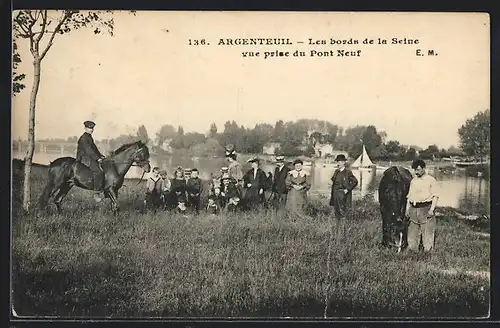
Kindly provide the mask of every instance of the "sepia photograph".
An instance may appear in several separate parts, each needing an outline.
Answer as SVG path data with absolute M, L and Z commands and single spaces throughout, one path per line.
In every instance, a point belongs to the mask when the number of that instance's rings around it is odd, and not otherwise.
M 490 19 L 487 13 L 376 12 L 16 10 L 12 12 L 12 56 L 11 318 L 202 318 L 431 319 L 490 318 Z

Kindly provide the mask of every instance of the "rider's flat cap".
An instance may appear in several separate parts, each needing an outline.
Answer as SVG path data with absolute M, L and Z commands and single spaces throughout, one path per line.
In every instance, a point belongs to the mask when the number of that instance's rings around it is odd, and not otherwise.
M 84 124 L 85 127 L 88 128 L 94 128 L 96 124 L 94 123 L 96 122 L 90 121 L 85 121 Z

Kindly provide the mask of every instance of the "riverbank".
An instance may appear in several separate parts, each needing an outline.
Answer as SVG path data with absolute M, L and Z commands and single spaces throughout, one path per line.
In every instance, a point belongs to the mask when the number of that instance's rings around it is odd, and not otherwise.
M 465 168 L 458 168 L 448 161 L 426 161 L 428 171 L 433 174 L 438 172 L 448 174 L 464 174 L 471 177 L 480 177 L 488 179 L 490 174 L 490 165 L 476 165 Z M 192 156 L 184 151 L 178 151 L 173 155 L 155 155 L 155 159 L 169 158 L 173 157 L 182 160 L 178 160 L 176 165 L 187 166 L 185 167 L 195 166 L 200 159 L 208 159 L 217 164 L 217 170 L 224 165 L 224 156 L 203 156 L 205 157 Z M 238 154 L 238 160 L 245 169 L 251 166 L 245 162 L 249 159 L 256 156 L 260 158 L 261 165 L 275 165 L 275 156 L 263 154 Z M 299 156 L 304 162 L 306 166 L 310 165 L 322 167 L 334 167 L 336 164 L 333 159 L 322 159 L 303 156 Z M 380 167 L 387 168 L 391 166 L 402 166 L 407 168 L 411 167 L 412 161 L 375 161 L 375 164 Z M 37 159 L 43 161 L 40 164 L 47 164 L 61 155 L 58 153 L 45 153 L 43 154 L 37 153 L 34 159 L 36 161 L 38 156 L 44 155 L 46 157 Z M 291 163 L 297 158 L 295 157 L 287 157 L 285 160 Z M 15 154 L 17 159 L 22 160 L 25 154 Z
M 445 171 L 450 170 L 454 168 L 453 163 L 446 161 L 437 161 L 425 160 L 427 169 L 431 170 L 438 170 Z M 269 155 L 255 154 L 257 155 L 249 154 L 239 154 L 238 160 L 243 163 L 250 158 L 256 156 L 261 159 L 261 163 L 268 164 L 275 164 L 275 155 Z M 374 164 L 380 167 L 400 166 L 408 168 L 411 168 L 412 161 L 385 161 L 373 160 Z M 336 165 L 334 158 L 328 159 L 324 159 L 312 157 L 303 156 L 299 156 L 296 158 L 301 158 L 303 161 L 318 165 Z M 286 160 L 292 162 L 296 157 L 287 157 Z M 476 166 L 473 167 L 477 168 Z
M 237 216 L 213 216 L 185 217 L 163 213 L 139 213 L 140 202 L 144 194 L 144 184 L 137 188 L 124 188 L 120 191 L 121 213 L 115 217 L 110 214 L 108 202 L 94 203 L 91 192 L 75 188 L 69 194 L 64 205 L 64 215 L 34 213 L 28 216 L 21 213 L 22 167 L 14 164 L 12 233 L 14 308 L 19 315 L 74 316 L 198 316 L 323 317 L 324 311 L 331 317 L 468 317 L 487 315 L 489 307 L 489 235 L 479 228 L 445 214 L 439 218 L 435 253 L 430 257 L 405 253 L 399 254 L 378 248 L 381 235 L 378 205 L 365 199 L 355 202 L 353 219 L 343 226 L 345 233 L 330 243 L 331 209 L 323 199 L 313 199 L 308 209 L 309 215 L 295 218 L 279 217 L 269 213 L 249 213 Z M 38 197 L 45 181 L 46 169 L 41 165 L 33 168 L 33 196 Z M 332 252 L 328 261 L 329 245 Z

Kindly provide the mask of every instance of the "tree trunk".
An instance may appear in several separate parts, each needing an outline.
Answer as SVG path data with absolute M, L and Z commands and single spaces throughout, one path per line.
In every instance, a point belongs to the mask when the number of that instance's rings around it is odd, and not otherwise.
M 31 170 L 32 163 L 35 147 L 35 117 L 36 99 L 39 87 L 40 80 L 41 64 L 41 59 L 35 58 L 33 62 L 34 72 L 34 76 L 32 89 L 30 98 L 29 119 L 28 144 L 28 148 L 27 153 L 25 158 L 24 181 L 23 209 L 26 211 L 29 211 L 31 203 L 31 182 L 30 184 Z

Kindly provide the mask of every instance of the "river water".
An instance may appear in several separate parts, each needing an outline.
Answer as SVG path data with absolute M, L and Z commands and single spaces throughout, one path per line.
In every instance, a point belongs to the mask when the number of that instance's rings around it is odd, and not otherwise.
M 490 181 L 483 178 L 469 177 L 459 173 L 450 174 L 432 170 L 428 172 L 435 177 L 438 182 L 440 190 L 439 206 L 448 206 L 469 211 L 475 213 L 481 213 L 490 214 Z M 219 172 L 222 166 L 228 166 L 224 158 L 199 158 L 163 157 L 151 156 L 151 165 L 166 169 L 171 177 L 176 166 L 195 168 L 199 169 L 201 179 L 208 179 L 211 173 Z M 377 190 L 383 171 L 367 171 L 353 170 L 353 174 L 358 178 L 359 185 L 353 192 L 353 198 L 372 197 L 378 202 Z M 303 168 L 311 173 L 312 181 L 311 193 L 317 193 L 329 195 L 330 189 L 330 179 L 335 169 L 334 164 L 320 164 Z M 40 164 L 46 164 L 62 156 L 61 153 L 35 153 L 33 161 Z M 137 167 L 132 167 L 125 177 L 130 178 L 141 178 L 142 170 Z M 274 172 L 274 164 L 264 164 L 260 167 L 266 172 Z M 12 157 L 21 159 L 25 157 L 25 153 L 14 152 Z M 243 164 L 243 171 L 250 169 L 249 164 Z M 64 156 L 76 156 L 71 153 Z

